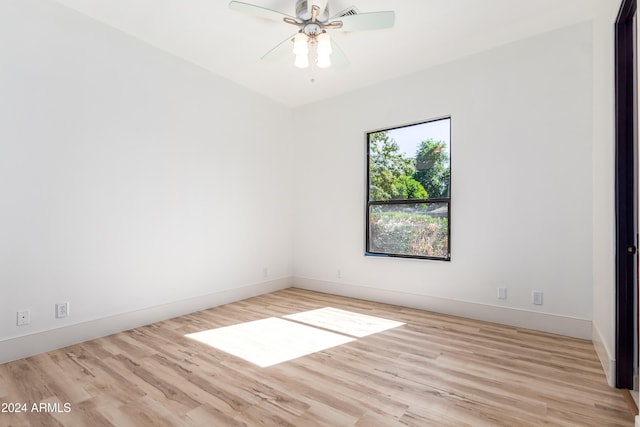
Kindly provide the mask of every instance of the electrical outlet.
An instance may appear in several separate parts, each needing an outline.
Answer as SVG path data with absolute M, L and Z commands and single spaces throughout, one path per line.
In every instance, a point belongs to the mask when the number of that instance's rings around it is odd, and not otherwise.
M 506 300 L 507 298 L 507 288 L 505 287 L 498 287 L 497 290 L 497 298 L 499 299 Z
M 541 291 L 533 291 L 532 294 L 532 304 L 537 305 L 543 305 L 543 292 Z
M 17 326 L 21 326 L 28 325 L 30 322 L 30 310 L 26 309 L 24 310 L 19 310 L 17 313 Z
M 343 278 L 342 277 L 341 269 L 339 269 L 341 268 L 337 269 L 336 273 L 336 277 L 339 279 Z
M 69 316 L 69 302 L 62 302 L 64 303 L 59 303 L 55 304 L 56 314 L 56 318 L 64 318 Z
M 267 267 L 263 267 L 263 277 L 266 278 L 268 277 L 269 273 L 268 269 Z

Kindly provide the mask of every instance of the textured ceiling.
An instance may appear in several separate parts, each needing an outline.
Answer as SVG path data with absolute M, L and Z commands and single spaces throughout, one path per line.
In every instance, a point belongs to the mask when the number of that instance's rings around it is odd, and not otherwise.
M 346 69 L 298 69 L 293 66 L 293 55 L 274 62 L 264 62 L 259 59 L 273 47 L 294 33 L 296 28 L 288 24 L 251 17 L 228 9 L 228 0 L 56 0 L 62 4 L 286 105 L 298 106 L 391 79 L 490 48 L 593 18 L 594 0 L 329 0 L 332 14 L 354 6 L 361 13 L 394 9 L 396 17 L 394 28 L 367 32 L 331 32 L 332 40 L 340 46 L 351 62 Z M 295 0 L 242 0 L 294 16 Z

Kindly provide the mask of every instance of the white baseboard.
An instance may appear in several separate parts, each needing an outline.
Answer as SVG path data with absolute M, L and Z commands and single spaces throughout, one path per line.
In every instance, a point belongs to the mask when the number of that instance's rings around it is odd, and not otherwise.
M 635 427 L 640 427 L 640 415 L 636 415 L 635 418 Z
M 612 387 L 615 387 L 615 377 L 616 361 L 608 347 L 603 339 L 601 334 L 595 323 L 592 326 L 592 335 L 591 339 L 606 376 L 608 384 Z
M 602 344 L 597 328 L 593 328 L 590 320 L 504 307 L 448 299 L 408 293 L 298 277 L 288 277 L 227 290 L 166 304 L 22 336 L 0 340 L 0 364 L 141 326 L 224 304 L 283 289 L 293 286 L 304 289 L 415 308 L 480 320 L 533 329 L 586 339 L 593 339 L 596 350 L 603 364 L 609 384 L 614 377 L 615 363 L 604 344 L 599 348 L 596 342 Z
M 592 328 L 591 320 L 514 308 L 469 302 L 368 287 L 341 283 L 323 281 L 299 277 L 293 277 L 293 287 L 344 296 L 426 310 L 446 314 L 542 331 L 591 340 Z
M 290 287 L 292 283 L 292 277 L 287 277 L 266 282 L 244 286 L 175 302 L 71 325 L 18 337 L 5 339 L 0 341 L 0 364 L 26 357 L 109 335 L 126 330 L 217 306 Z

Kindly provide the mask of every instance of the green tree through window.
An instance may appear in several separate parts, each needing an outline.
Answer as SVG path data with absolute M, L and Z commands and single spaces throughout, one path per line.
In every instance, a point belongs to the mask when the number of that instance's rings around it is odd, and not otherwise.
M 427 198 L 428 194 L 421 183 L 415 180 L 416 168 L 414 159 L 406 158 L 399 150 L 398 144 L 388 136 L 387 132 L 383 131 L 370 134 L 369 150 L 370 162 L 370 200 L 377 200 Z
M 415 161 L 417 170 L 415 174 L 415 179 L 422 184 L 432 198 L 444 198 L 449 197 L 450 169 L 448 151 L 447 153 L 445 141 L 434 141 L 432 138 L 422 141 L 417 151 Z
M 366 250 L 368 254 L 439 259 L 449 260 L 450 256 L 449 240 L 450 236 L 450 117 L 414 125 L 368 133 L 367 141 L 368 151 L 368 182 Z

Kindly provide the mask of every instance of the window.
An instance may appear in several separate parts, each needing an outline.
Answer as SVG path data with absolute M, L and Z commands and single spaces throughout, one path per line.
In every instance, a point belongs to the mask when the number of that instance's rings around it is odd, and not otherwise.
M 450 260 L 450 230 L 451 184 L 450 117 L 415 124 L 367 133 L 367 195 L 366 218 L 366 255 L 373 255 L 444 260 Z

